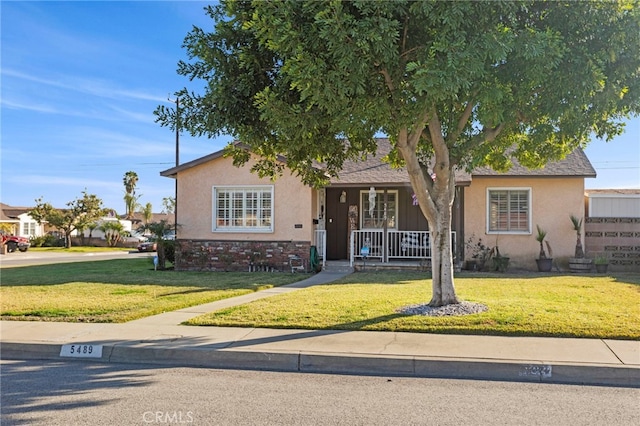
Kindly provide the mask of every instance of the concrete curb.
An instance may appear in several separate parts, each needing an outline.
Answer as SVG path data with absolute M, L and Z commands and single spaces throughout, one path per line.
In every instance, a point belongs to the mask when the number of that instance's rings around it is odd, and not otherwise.
M 2 360 L 55 360 L 137 364 L 141 363 L 158 365 L 253 370 L 337 374 L 459 379 L 612 386 L 640 388 L 640 370 L 637 366 L 589 364 L 573 364 L 513 361 L 509 360 L 459 359 L 414 356 L 319 352 L 240 351 L 231 349 L 206 347 L 202 348 L 166 347 L 159 345 L 134 346 L 127 344 L 104 345 L 101 358 L 78 358 L 61 356 L 62 344 L 55 344 L 2 342 Z

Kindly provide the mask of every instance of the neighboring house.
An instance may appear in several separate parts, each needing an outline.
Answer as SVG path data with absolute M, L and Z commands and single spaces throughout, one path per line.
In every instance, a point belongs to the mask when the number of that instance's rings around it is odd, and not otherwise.
M 640 189 L 590 189 L 586 191 L 586 213 L 589 218 L 631 218 L 640 219 Z
M 360 162 L 346 162 L 339 177 L 320 191 L 303 185 L 295 175 L 287 172 L 276 180 L 262 179 L 250 171 L 253 161 L 238 169 L 219 151 L 162 172 L 162 176 L 176 178 L 178 182 L 177 210 L 179 227 L 177 236 L 180 243 L 176 255 L 176 269 L 245 270 L 255 263 L 265 263 L 277 269 L 286 269 L 292 257 L 298 256 L 308 260 L 311 246 L 316 246 L 324 260 L 361 259 L 362 254 L 379 261 L 429 258 L 431 254 L 427 222 L 413 198 L 413 192 L 404 169 L 394 169 L 380 160 L 391 149 L 388 139 L 378 139 L 378 154 Z M 584 209 L 584 178 L 595 177 L 595 171 L 582 150 L 577 150 L 562 161 L 551 163 L 539 170 L 528 170 L 516 164 L 510 172 L 501 175 L 487 168 L 479 169 L 472 174 L 458 173 L 456 177 L 456 198 L 453 208 L 452 224 L 456 262 L 461 263 L 464 257 L 465 242 L 472 235 L 490 246 L 499 245 L 502 254 L 510 256 L 512 266 L 534 270 L 539 247 L 534 237 L 537 224 L 546 230 L 556 258 L 567 258 L 572 255 L 575 245 L 575 234 L 570 225 L 569 215 L 581 216 Z
M 172 225 L 175 223 L 174 214 L 172 213 L 153 213 L 149 223 L 159 222 L 165 220 L 168 224 Z M 135 212 L 133 215 L 133 219 L 131 219 L 132 227 L 134 231 L 145 224 L 145 220 L 143 214 L 139 212 Z M 125 215 L 121 215 L 120 218 L 123 219 L 127 219 Z
M 586 191 L 585 245 L 589 257 L 603 256 L 608 259 L 610 271 L 631 271 L 640 272 L 640 189 L 592 189 Z
M 46 232 L 44 226 L 37 223 L 28 213 L 32 209 L 25 207 L 13 207 L 0 202 L 0 223 L 6 223 L 13 227 L 12 234 L 17 236 L 29 238 L 33 237 L 42 236 Z
M 47 223 L 39 224 L 27 213 L 34 207 L 13 207 L 0 202 L 0 223 L 6 223 L 13 227 L 12 234 L 13 235 L 29 238 L 42 236 L 49 232 L 57 232 L 58 230 Z M 97 222 L 97 226 L 100 226 L 102 222 L 119 220 L 122 224 L 125 231 L 132 231 L 132 222 L 128 220 L 121 220 L 116 217 L 115 212 L 112 212 Z M 92 233 L 92 237 L 97 238 L 103 238 L 104 234 L 96 228 Z M 90 230 L 85 230 L 84 234 L 88 237 Z M 79 233 L 74 230 L 71 235 L 75 236 Z M 166 215 L 156 215 L 159 217 Z
M 91 234 L 91 238 L 105 239 L 105 233 L 99 229 L 102 226 L 107 222 L 120 222 L 123 228 L 123 232 L 129 232 L 129 233 L 133 230 L 132 225 L 132 221 L 124 219 L 119 218 L 114 215 L 109 215 L 99 219 L 95 223 L 96 227 L 93 229 L 84 229 L 82 235 L 87 239 Z

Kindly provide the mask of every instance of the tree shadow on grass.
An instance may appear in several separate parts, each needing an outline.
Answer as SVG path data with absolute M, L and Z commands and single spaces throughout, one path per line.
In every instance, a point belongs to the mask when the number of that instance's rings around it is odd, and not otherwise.
M 278 328 L 281 332 L 269 336 L 263 337 L 244 339 L 240 341 L 236 341 L 228 342 L 230 348 L 242 347 L 297 340 L 341 334 L 356 331 L 367 331 L 362 329 L 362 327 L 378 323 L 384 323 L 405 315 L 399 314 L 391 314 L 365 320 L 347 323 L 336 324 L 320 329 L 310 329 L 302 331 L 293 327 L 285 328 Z M 268 327 L 263 328 L 268 330 Z M 259 329 L 262 327 L 255 327 Z
M 247 289 L 254 290 L 267 286 L 271 287 L 289 284 L 307 278 L 283 273 L 253 272 L 231 272 L 227 273 L 172 271 L 155 271 L 149 268 L 148 259 L 109 260 L 40 265 L 24 267 L 2 269 L 2 287 L 57 285 L 75 282 L 86 283 L 128 285 L 149 285 L 179 287 L 198 287 L 209 290 Z

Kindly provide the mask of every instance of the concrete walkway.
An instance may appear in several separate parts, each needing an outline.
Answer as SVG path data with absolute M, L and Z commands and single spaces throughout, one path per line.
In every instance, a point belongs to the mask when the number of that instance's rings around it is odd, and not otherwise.
M 122 324 L 89 324 L 21 321 L 0 321 L 1 359 L 73 359 L 120 363 L 148 363 L 161 365 L 305 372 L 480 379 L 640 387 L 640 342 L 592 339 L 443 335 L 415 333 L 323 330 L 288 330 L 253 328 L 205 327 L 181 326 L 181 322 L 208 312 L 336 280 L 350 273 L 346 270 L 334 272 L 324 271 L 297 283 L 137 320 Z

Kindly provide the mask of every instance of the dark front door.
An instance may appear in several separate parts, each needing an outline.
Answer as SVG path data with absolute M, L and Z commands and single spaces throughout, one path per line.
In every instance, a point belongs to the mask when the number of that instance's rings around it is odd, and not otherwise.
M 348 211 L 349 203 L 357 204 L 357 193 L 355 198 L 350 200 L 353 196 L 347 189 L 331 188 L 327 188 L 326 193 L 326 219 L 325 223 L 327 239 L 327 251 L 326 255 L 328 260 L 339 260 L 348 259 Z M 344 203 L 341 202 L 340 198 L 344 190 L 346 194 L 346 198 Z

